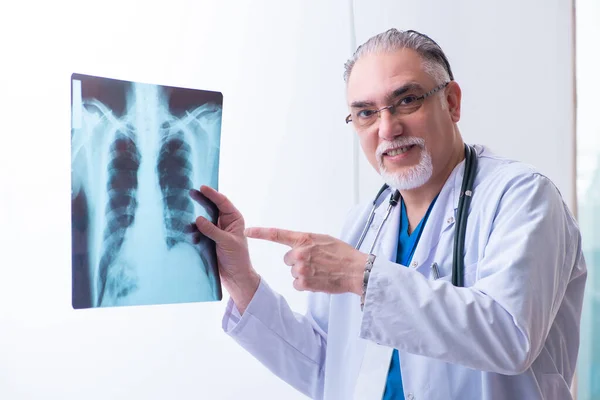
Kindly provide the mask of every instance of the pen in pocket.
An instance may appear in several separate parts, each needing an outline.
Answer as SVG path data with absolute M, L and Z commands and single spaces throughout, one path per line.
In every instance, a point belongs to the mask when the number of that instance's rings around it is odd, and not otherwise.
M 437 280 L 439 277 L 439 272 L 437 263 L 433 263 L 431 267 L 434 279 L 435 280 Z

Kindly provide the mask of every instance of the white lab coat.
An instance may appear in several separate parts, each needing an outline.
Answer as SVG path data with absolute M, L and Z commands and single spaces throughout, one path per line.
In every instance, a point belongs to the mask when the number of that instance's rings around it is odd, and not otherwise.
M 465 288 L 456 288 L 451 283 L 452 253 L 456 211 L 464 168 L 464 161 L 455 168 L 441 191 L 424 228 L 410 266 L 404 267 L 395 263 L 398 236 L 400 207 L 395 207 L 384 227 L 374 251 L 377 256 L 371 274 L 363 313 L 357 294 L 330 295 L 310 292 L 308 312 L 304 315 L 293 313 L 283 298 L 272 290 L 264 279 L 242 317 L 230 300 L 223 321 L 223 329 L 279 377 L 312 398 L 330 400 L 381 399 L 393 348 L 399 351 L 405 397 L 410 400 L 571 399 L 569 387 L 573 377 L 578 350 L 581 309 L 587 273 L 577 224 L 552 182 L 528 165 L 498 157 L 482 146 L 476 146 L 479 163 L 466 233 Z M 370 212 L 370 203 L 351 211 L 341 238 L 354 246 Z M 368 250 L 388 204 L 388 196 L 382 196 L 373 224 L 363 243 L 362 251 Z M 431 266 L 435 261 L 441 276 L 435 281 Z

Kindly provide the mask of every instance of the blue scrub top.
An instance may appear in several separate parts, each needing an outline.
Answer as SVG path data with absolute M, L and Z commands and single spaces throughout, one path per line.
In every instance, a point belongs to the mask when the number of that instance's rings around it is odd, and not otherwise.
M 412 258 L 423 228 L 427 220 L 431 210 L 437 198 L 437 195 L 430 205 L 428 210 L 423 218 L 411 234 L 408 233 L 408 219 L 403 199 L 401 202 L 401 217 L 396 262 L 407 267 L 410 263 Z M 404 400 L 404 396 L 398 351 L 394 349 L 386 383 L 385 391 L 383 396 L 383 400 Z

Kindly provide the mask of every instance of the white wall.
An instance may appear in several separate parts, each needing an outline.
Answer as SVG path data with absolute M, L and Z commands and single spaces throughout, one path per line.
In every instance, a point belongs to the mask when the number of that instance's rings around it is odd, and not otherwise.
M 351 52 L 350 1 L 173 1 L 158 3 L 112 0 L 93 2 L 70 1 L 14 3 L 0 7 L 0 104 L 2 140 L 0 147 L 0 399 L 174 399 L 303 398 L 257 363 L 221 331 L 220 320 L 226 302 L 74 311 L 70 304 L 70 210 L 69 76 L 77 72 L 169 85 L 223 91 L 224 101 L 220 187 L 245 214 L 248 225 L 267 225 L 336 234 L 353 199 L 355 184 L 359 183 L 360 199 L 370 198 L 380 183 L 362 157 L 353 160 L 352 133 L 345 124 L 343 64 Z M 424 2 L 355 0 L 356 43 L 391 26 L 421 30 L 436 39 L 446 51 L 464 93 L 464 112 L 460 125 L 466 140 L 490 144 L 496 151 L 535 164 L 555 180 L 569 201 L 573 194 L 572 108 L 570 2 L 508 0 L 503 2 L 436 1 Z M 299 310 L 304 309 L 304 295 L 293 290 L 287 267 L 280 261 L 286 248 L 252 241 L 252 254 L 257 270 Z M 359 175 L 354 178 L 349 171 L 359 162 Z
M 234 399 L 247 398 L 298 399 L 304 397 L 270 374 L 221 331 L 221 319 L 226 302 L 74 311 L 71 307 L 70 216 L 70 73 L 77 72 L 160 84 L 222 91 L 224 95 L 220 188 L 243 212 L 249 225 L 263 225 L 336 234 L 352 201 L 352 134 L 342 121 L 345 116 L 343 64 L 350 50 L 347 1 L 259 1 L 191 1 L 146 2 L 107 0 L 100 2 L 62 1 L 13 2 L 0 8 L 0 109 L 2 114 L 0 154 L 0 399 Z M 278 245 L 251 243 L 256 268 L 302 312 L 305 296 L 293 290 L 288 268 L 280 261 L 287 248 Z
M 598 340 L 600 329 L 600 226 L 600 153 L 600 120 L 598 116 L 598 95 L 600 88 L 598 73 L 600 69 L 600 53 L 597 48 L 600 37 L 600 2 L 596 0 L 577 0 L 577 27 L 576 31 L 577 41 L 577 150 L 577 192 L 579 219 L 582 232 L 582 245 L 588 269 L 588 273 L 582 318 L 581 337 L 578 366 L 579 366 L 577 394 L 579 400 L 593 400 L 600 397 L 600 346 Z
M 443 48 L 449 60 L 456 80 L 461 86 L 463 93 L 462 111 L 459 126 L 466 142 L 488 145 L 496 153 L 532 164 L 552 179 L 559 188 L 568 205 L 573 209 L 575 204 L 574 106 L 572 2 L 568 0 L 558 1 L 536 0 L 499 0 L 487 1 L 465 0 L 442 1 L 355 0 L 355 18 L 357 43 L 361 43 L 373 35 L 392 27 L 400 29 L 414 29 L 430 36 Z M 372 197 L 382 182 L 361 154 L 359 170 L 359 189 L 362 199 Z

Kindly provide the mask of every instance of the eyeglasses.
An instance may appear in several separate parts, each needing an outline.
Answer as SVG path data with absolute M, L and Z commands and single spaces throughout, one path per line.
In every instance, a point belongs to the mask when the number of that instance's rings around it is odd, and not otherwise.
M 363 129 L 372 125 L 381 115 L 381 111 L 388 109 L 392 115 L 406 115 L 416 112 L 423 104 L 426 98 L 446 87 L 451 82 L 446 82 L 420 96 L 412 94 L 399 98 L 394 104 L 378 109 L 359 109 L 354 111 L 345 118 L 346 123 L 353 122 L 358 127 Z

